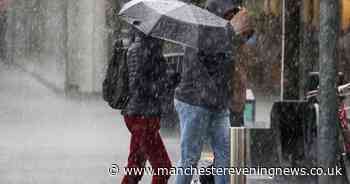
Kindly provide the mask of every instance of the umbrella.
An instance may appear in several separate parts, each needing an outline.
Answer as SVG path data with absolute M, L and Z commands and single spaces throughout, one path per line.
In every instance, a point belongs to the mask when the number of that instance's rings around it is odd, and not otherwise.
M 232 31 L 229 29 L 232 29 L 228 21 L 206 10 L 190 4 L 175 0 L 133 0 L 123 6 L 119 14 L 121 18 L 147 35 L 197 49 L 225 49 L 227 45 L 226 43 Z

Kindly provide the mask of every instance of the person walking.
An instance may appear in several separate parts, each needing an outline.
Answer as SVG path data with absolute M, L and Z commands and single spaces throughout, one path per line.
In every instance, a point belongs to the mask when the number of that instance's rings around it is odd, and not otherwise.
M 246 39 L 246 38 L 250 36 L 250 39 L 244 44 L 239 47 L 237 51 L 236 56 L 235 62 L 232 66 L 233 71 L 232 75 L 231 84 L 231 95 L 232 95 L 230 107 L 230 117 L 231 127 L 240 127 L 244 126 L 244 110 L 246 102 L 246 92 L 248 84 L 248 65 L 253 63 L 253 61 L 256 56 L 256 50 L 255 46 L 257 37 L 253 34 L 253 30 L 247 30 L 242 37 Z M 231 22 L 234 27 L 239 27 L 236 25 L 242 17 L 246 17 L 247 11 L 239 11 L 231 20 Z
M 160 99 L 162 86 L 164 85 L 165 69 L 162 65 L 163 58 L 162 53 L 161 44 L 159 40 L 149 37 L 134 29 L 130 47 L 127 52 L 127 63 L 129 83 L 129 100 L 126 106 L 122 111 L 126 125 L 131 134 L 130 152 L 129 154 L 127 168 L 145 168 L 145 164 L 148 159 L 153 169 L 157 174 L 160 168 L 171 169 L 171 162 L 159 132 L 160 128 L 161 104 Z M 135 172 L 123 177 L 122 184 L 138 184 L 144 174 Z M 155 174 L 152 179 L 152 184 L 167 184 L 169 177 L 169 173 L 164 173 L 164 175 Z
M 203 47 L 208 47 L 208 49 L 198 51 L 189 47 L 185 48 L 184 60 L 182 67 L 181 81 L 175 91 L 175 107 L 179 117 L 180 123 L 181 137 L 180 139 L 181 157 L 178 164 L 178 168 L 191 168 L 196 167 L 200 158 L 203 145 L 205 139 L 209 139 L 212 148 L 214 153 L 214 168 L 228 168 L 230 161 L 230 136 L 229 132 L 230 126 L 230 117 L 229 106 L 231 97 L 229 84 L 233 59 L 231 52 L 234 49 L 230 49 L 223 51 L 214 53 L 213 50 L 219 50 L 214 48 L 224 44 L 228 45 L 232 45 L 230 37 L 219 43 L 212 43 L 209 38 L 204 38 L 211 44 Z M 231 0 L 208 0 L 205 7 L 211 12 L 221 17 L 231 20 L 237 8 Z M 236 20 L 232 24 L 237 24 L 232 32 L 243 36 L 250 27 L 248 25 L 246 15 L 241 18 Z M 177 175 L 176 180 L 176 184 L 190 184 L 192 179 L 192 174 L 187 175 Z M 214 179 L 216 184 L 229 184 L 229 176 L 216 174 Z

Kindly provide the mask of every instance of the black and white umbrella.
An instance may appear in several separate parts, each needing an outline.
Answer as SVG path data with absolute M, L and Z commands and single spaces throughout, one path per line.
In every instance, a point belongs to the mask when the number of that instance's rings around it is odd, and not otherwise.
M 134 0 L 125 4 L 119 13 L 119 16 L 124 20 L 138 29 L 147 35 L 179 44 L 197 49 L 209 49 L 210 45 L 216 44 L 216 49 L 223 49 L 227 46 L 224 44 L 217 45 L 217 43 L 225 43 L 232 32 L 229 22 L 222 18 L 202 8 L 176 0 Z

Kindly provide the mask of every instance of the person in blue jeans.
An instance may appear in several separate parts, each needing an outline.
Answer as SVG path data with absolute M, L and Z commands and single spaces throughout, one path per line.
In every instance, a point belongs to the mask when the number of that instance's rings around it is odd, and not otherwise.
M 196 167 L 201 155 L 202 148 L 206 138 L 209 139 L 215 156 L 215 168 L 225 168 L 229 167 L 229 130 L 230 126 L 229 119 L 229 112 L 227 111 L 215 112 L 199 106 L 190 105 L 175 99 L 175 106 L 179 115 L 181 132 L 181 158 L 178 167 L 187 168 Z M 192 175 L 178 175 L 176 179 L 176 184 L 190 184 L 192 179 Z M 215 183 L 224 184 L 229 183 L 228 176 L 215 176 Z
M 214 154 L 214 168 L 228 168 L 230 163 L 230 115 L 229 108 L 231 100 L 229 83 L 230 85 L 231 70 L 233 62 L 233 52 L 234 44 L 239 45 L 230 40 L 242 40 L 239 44 L 243 43 L 244 38 L 240 38 L 246 31 L 250 29 L 248 18 L 244 16 L 237 20 L 232 19 L 236 8 L 232 0 L 208 0 L 206 3 L 206 8 L 217 15 L 230 20 L 235 20 L 230 24 L 234 25 L 232 32 L 232 36 L 240 39 L 234 39 L 228 38 L 215 43 L 211 42 L 209 38 L 205 38 L 209 44 L 204 46 L 205 50 L 196 50 L 189 47 L 185 48 L 184 58 L 182 66 L 181 80 L 175 91 L 175 108 L 178 114 L 180 124 L 181 138 L 180 142 L 181 152 L 181 157 L 178 163 L 178 168 L 191 168 L 196 167 L 200 159 L 203 145 L 206 139 L 208 139 L 212 147 Z M 177 175 L 176 180 L 176 184 L 190 184 L 192 179 L 192 175 Z M 229 175 L 215 175 L 215 184 L 230 184 Z

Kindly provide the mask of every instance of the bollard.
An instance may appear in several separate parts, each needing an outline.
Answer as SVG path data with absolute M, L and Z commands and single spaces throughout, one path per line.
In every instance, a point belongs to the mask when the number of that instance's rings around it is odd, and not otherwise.
M 247 131 L 248 130 L 243 127 L 235 127 L 231 128 L 231 167 L 240 168 L 242 168 L 247 166 L 248 152 L 247 137 Z M 231 176 L 231 184 L 246 184 L 247 179 L 245 175 L 237 175 L 235 174 Z

